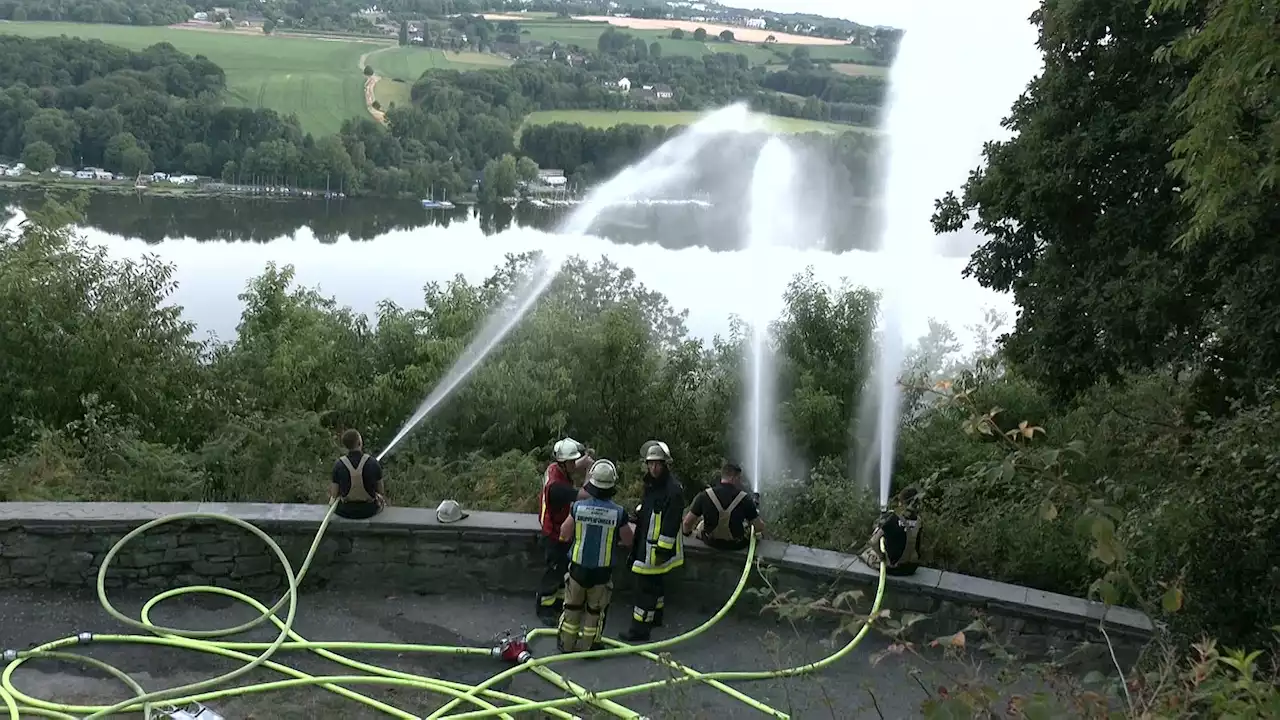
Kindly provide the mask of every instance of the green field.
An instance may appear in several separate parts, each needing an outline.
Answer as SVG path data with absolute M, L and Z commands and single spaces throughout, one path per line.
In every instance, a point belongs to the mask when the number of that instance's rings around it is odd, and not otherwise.
M 399 78 L 412 85 L 425 71 L 432 69 L 480 70 L 487 69 L 500 69 L 510 66 L 511 61 L 495 55 L 470 52 L 455 53 L 432 48 L 400 47 L 396 46 L 375 52 L 368 57 L 367 63 L 373 67 L 378 75 L 385 78 Z
M 387 46 L 374 42 L 252 35 L 238 32 L 113 25 L 33 22 L 25 23 L 1 22 L 0 33 L 37 37 L 64 35 L 102 41 L 135 50 L 166 41 L 184 53 L 204 55 L 226 71 L 229 101 L 243 106 L 269 108 L 285 114 L 296 113 L 304 129 L 318 135 L 336 133 L 345 119 L 366 114 L 363 91 L 364 79 L 360 72 L 359 57 Z
M 458 53 L 427 48 L 393 46 L 370 54 L 365 62 L 373 67 L 380 78 L 374 90 L 374 95 L 384 111 L 393 105 L 402 106 L 410 103 L 412 86 L 424 71 L 433 69 L 480 70 L 505 68 L 511 66 L 511 61 L 495 55 L 470 52 Z
M 684 40 L 672 40 L 669 31 L 616 28 L 622 32 L 643 38 L 648 42 L 658 41 L 665 55 L 681 55 L 699 57 L 707 54 L 728 52 L 746 55 L 753 65 L 760 65 L 785 62 L 782 56 L 788 55 L 797 46 L 778 44 L 723 43 L 713 39 L 705 42 L 698 42 L 692 39 L 692 33 L 686 33 Z M 611 26 L 606 23 L 558 19 L 530 18 L 519 22 L 522 42 L 535 41 L 546 43 L 558 42 L 562 45 L 575 45 L 594 50 L 600 35 Z M 808 46 L 812 58 L 855 63 L 871 60 L 871 53 L 865 48 L 840 45 L 836 46 Z
M 840 73 L 853 76 L 887 77 L 889 72 L 889 68 L 885 66 L 866 65 L 854 63 L 834 63 L 831 68 Z
M 677 111 L 629 111 L 557 110 L 553 111 L 541 111 L 530 114 L 524 121 L 524 126 L 548 124 L 558 122 L 579 123 L 588 127 L 606 128 L 622 124 L 629 124 L 671 127 L 695 123 L 702 113 Z M 835 123 L 774 116 L 767 116 L 768 126 L 774 131 L 792 133 L 815 132 L 829 133 L 852 132 L 874 132 L 873 129 Z

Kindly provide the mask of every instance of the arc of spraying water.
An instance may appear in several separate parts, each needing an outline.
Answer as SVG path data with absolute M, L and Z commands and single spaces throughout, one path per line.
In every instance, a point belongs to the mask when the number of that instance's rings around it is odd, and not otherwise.
M 706 115 L 686 131 L 665 143 L 638 163 L 625 169 L 612 179 L 590 193 L 585 201 L 561 225 L 559 234 L 573 239 L 585 235 L 608 208 L 644 193 L 657 193 L 691 174 L 688 158 L 712 138 L 726 133 L 746 132 L 760 127 L 760 120 L 751 114 L 745 104 L 739 103 Z M 531 276 L 522 283 L 508 312 L 491 317 L 446 374 L 393 438 L 376 457 L 380 461 L 390 454 L 426 417 L 464 383 L 489 354 L 493 352 L 536 304 L 558 275 L 567 255 L 553 248 L 543 253 Z

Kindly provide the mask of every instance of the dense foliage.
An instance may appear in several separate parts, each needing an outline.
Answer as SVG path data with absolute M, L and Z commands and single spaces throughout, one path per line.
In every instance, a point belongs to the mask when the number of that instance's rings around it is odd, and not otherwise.
M 308 144 L 293 119 L 281 119 L 274 111 L 226 107 L 219 97 L 225 86 L 224 71 L 203 57 L 189 57 L 164 42 L 137 53 L 96 41 L 63 38 L 33 39 L 0 35 L 0 129 L 0 156 L 21 157 L 34 172 L 52 165 L 96 166 L 131 175 L 156 169 L 197 173 L 216 172 L 228 164 L 244 164 L 261 173 L 269 148 Z
M 190 4 L 182 0 L 73 0 L 69 1 L 35 0 L 2 0 L 0 4 L 0 20 L 25 21 L 59 21 L 149 26 L 154 25 L 166 25 L 183 22 L 191 18 L 194 11 Z
M 1167 621 L 1177 644 L 1206 632 L 1233 646 L 1263 648 L 1280 622 L 1280 339 L 1280 216 L 1262 193 L 1274 167 L 1270 70 L 1223 81 L 1228 69 L 1267 53 L 1274 20 L 1244 3 L 1157 3 L 1151 18 L 1146 3 L 1046 0 L 1036 15 L 1046 67 L 1010 111 L 1013 139 L 992 143 L 963 191 L 940 202 L 938 228 L 953 229 L 971 217 L 988 237 L 968 271 L 987 287 L 1011 291 L 1021 311 L 1012 331 L 978 357 L 959 359 L 954 336 L 941 325 L 919 343 L 908 371 L 895 480 L 921 486 L 929 565 L 1138 606 Z M 198 343 L 166 299 L 170 286 L 167 267 L 112 260 L 67 232 L 68 210 L 53 205 L 0 245 L 0 400 L 0 499 L 187 499 L 316 501 L 341 428 L 361 427 L 374 447 L 387 442 L 492 311 L 503 306 L 532 260 L 515 257 L 484 283 L 455 282 L 425 287 L 422 309 L 385 304 L 371 321 L 293 283 L 289 269 L 271 267 L 247 287 L 238 338 L 229 344 Z M 449 495 L 476 507 L 530 509 L 550 441 L 569 433 L 624 461 L 624 498 L 636 494 L 636 449 L 651 436 L 669 441 L 689 491 L 712 479 L 722 457 L 739 453 L 742 329 L 709 344 L 686 337 L 680 314 L 619 267 L 573 261 L 511 340 L 389 458 L 393 501 L 424 505 Z M 797 456 L 796 478 L 770 486 L 770 526 L 785 539 L 844 551 L 861 543 L 875 510 L 865 486 L 846 470 L 868 428 L 857 425 L 875 333 L 876 296 L 858 287 L 830 288 L 803 274 L 793 280 L 771 338 L 778 359 L 780 431 Z M 507 76 L 429 75 L 414 90 L 418 106 L 389 112 L 390 129 L 354 122 L 342 134 L 356 168 L 419 152 L 439 164 L 465 125 L 475 159 L 508 152 L 518 112 L 537 106 L 519 83 L 552 80 L 542 98 L 589 91 L 527 69 Z M 1252 656 L 1205 646 L 1190 658 L 1140 670 L 1116 697 L 1134 717 L 1267 717 L 1280 700 Z M 1239 205 L 1223 206 L 1206 178 L 1242 159 L 1259 174 L 1250 184 L 1231 171 L 1221 181 Z M 534 136 L 546 152 L 569 153 L 554 127 Z M 1223 141 L 1213 131 L 1225 121 L 1255 130 Z M 1225 41 L 1223 27 L 1240 31 L 1245 43 Z M 1182 183 L 1202 188 L 1183 201 Z

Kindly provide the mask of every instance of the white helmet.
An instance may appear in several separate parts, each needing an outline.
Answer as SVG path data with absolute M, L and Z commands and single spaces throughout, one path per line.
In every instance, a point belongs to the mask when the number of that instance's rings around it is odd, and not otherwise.
M 595 462 L 591 467 L 588 474 L 588 482 L 595 487 L 604 490 L 614 488 L 617 482 L 617 471 L 614 463 L 606 459 L 602 459 Z
M 554 457 L 556 462 L 568 462 L 576 460 L 582 456 L 582 445 L 571 438 L 566 438 L 556 443 L 553 449 Z
M 437 519 L 441 523 L 451 523 L 459 521 L 468 517 L 468 513 L 465 513 L 458 502 L 454 500 L 446 500 L 441 502 L 436 511 Z
M 646 442 L 642 449 L 642 454 L 646 462 L 651 461 L 661 461 L 668 462 L 672 459 L 669 448 L 665 442 L 653 440 Z

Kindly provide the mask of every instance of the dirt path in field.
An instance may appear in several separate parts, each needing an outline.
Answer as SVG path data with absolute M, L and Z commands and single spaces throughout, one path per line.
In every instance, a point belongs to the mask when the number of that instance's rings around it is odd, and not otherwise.
M 376 86 L 381 77 L 375 73 L 366 77 L 364 88 L 365 102 L 367 108 L 370 114 L 377 122 L 385 124 L 385 113 L 374 107 Z M 367 52 L 361 55 L 358 61 L 359 72 L 363 73 L 364 69 L 367 65 L 368 58 L 372 55 L 391 48 L 383 48 L 378 50 Z

